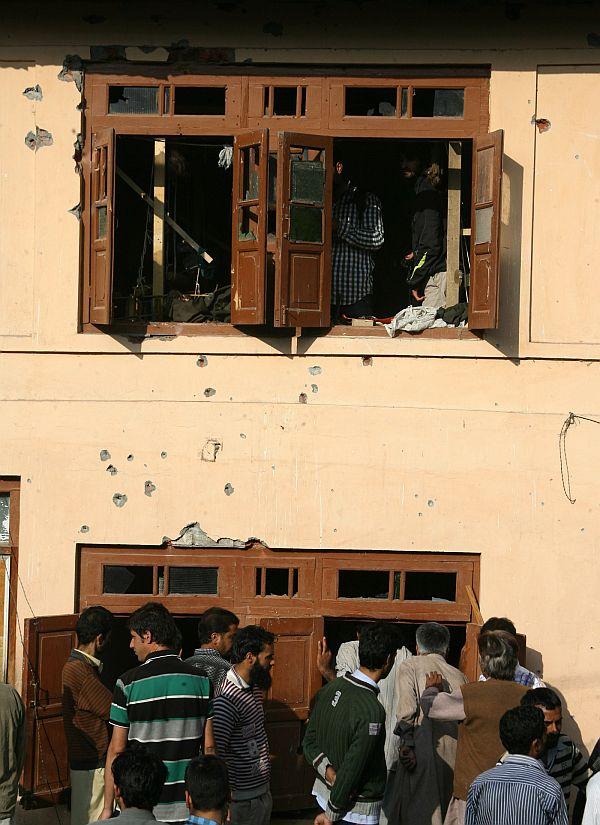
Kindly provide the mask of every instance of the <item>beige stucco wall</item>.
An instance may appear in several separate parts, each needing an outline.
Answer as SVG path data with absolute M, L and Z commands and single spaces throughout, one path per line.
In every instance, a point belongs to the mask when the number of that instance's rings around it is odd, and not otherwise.
M 586 43 L 594 23 L 558 7 L 526 5 L 522 21 L 508 21 L 502 12 L 474 5 L 467 18 L 446 17 L 441 5 L 434 25 L 396 4 L 377 15 L 345 2 L 343 16 L 326 6 L 320 19 L 307 17 L 306 4 L 278 4 L 250 21 L 241 12 L 172 17 L 163 6 L 103 5 L 104 22 L 89 24 L 81 16 L 99 11 L 82 3 L 71 17 L 52 23 L 42 5 L 29 23 L 19 13 L 0 37 L 0 205 L 0 358 L 3 440 L 0 474 L 22 477 L 20 575 L 33 610 L 40 615 L 72 612 L 75 596 L 75 555 L 77 542 L 155 544 L 195 520 L 212 536 L 259 537 L 272 547 L 481 552 L 481 603 L 483 614 L 510 614 L 541 657 L 545 677 L 562 691 L 588 745 L 600 734 L 597 575 L 600 427 L 584 421 L 570 430 L 567 444 L 575 504 L 569 503 L 562 490 L 558 436 L 569 410 L 600 420 L 600 350 L 595 329 L 597 240 L 588 228 L 597 214 L 598 133 L 589 97 L 598 91 L 598 69 L 571 70 L 572 87 L 564 89 L 565 74 L 537 66 L 600 66 L 600 53 Z M 140 342 L 78 333 L 79 225 L 68 210 L 80 200 L 72 146 L 80 126 L 77 88 L 56 78 L 66 53 L 89 56 L 90 44 L 167 45 L 185 37 L 193 45 L 235 47 L 237 60 L 284 62 L 491 64 L 490 126 L 505 129 L 505 168 L 502 231 L 501 329 L 480 341 L 301 338 L 298 356 L 290 357 L 288 342 L 214 336 Z M 25 133 L 37 126 L 52 132 L 54 144 L 32 153 L 24 144 Z M 552 128 L 540 135 L 532 122 L 540 93 Z M 202 445 L 211 437 L 224 444 L 215 463 L 201 461 Z M 569 243 L 567 268 L 556 253 L 558 230 Z M 570 158 L 577 153 L 592 175 L 576 177 Z M 98 454 L 106 448 L 119 472 L 111 477 Z M 21 91 L 40 83 L 44 100 L 31 102 Z M 571 296 L 557 312 L 555 304 L 571 288 L 586 306 Z M 262 31 L 272 21 L 283 23 L 281 36 Z M 129 496 L 121 510 L 111 500 L 116 491 Z M 151 498 L 143 493 L 146 479 L 157 487 Z M 19 616 L 29 615 L 25 600 L 19 596 Z M 199 353 L 208 355 L 207 367 L 196 365 Z

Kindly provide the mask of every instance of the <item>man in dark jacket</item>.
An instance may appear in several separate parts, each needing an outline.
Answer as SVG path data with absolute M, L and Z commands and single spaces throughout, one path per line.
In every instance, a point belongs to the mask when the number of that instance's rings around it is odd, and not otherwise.
M 341 819 L 366 825 L 378 825 L 387 777 L 385 754 L 385 711 L 378 699 L 378 682 L 389 674 L 393 666 L 398 642 L 390 626 L 383 623 L 375 623 L 361 632 L 359 647 L 360 666 L 355 672 L 333 680 L 319 691 L 307 728 L 303 744 L 304 755 L 318 773 L 313 789 L 313 793 L 324 812 L 316 817 L 314 825 L 327 825 Z
M 104 767 L 108 745 L 108 722 L 112 695 L 100 680 L 101 663 L 98 656 L 109 635 L 113 620 L 112 614 L 104 607 L 94 606 L 82 611 L 76 626 L 77 646 L 72 652 L 62 671 L 62 693 L 63 719 L 69 760 L 71 784 L 71 825 L 84 825 L 99 818 L 103 808 L 104 780 Z
M 438 163 L 432 163 L 423 171 L 420 160 L 413 158 L 404 160 L 402 171 L 405 178 L 414 179 L 414 199 L 412 226 L 412 250 L 404 257 L 410 269 L 407 280 L 414 299 L 423 306 L 438 309 L 446 305 L 446 243 L 444 227 L 444 218 L 440 193 L 437 188 L 440 181 L 441 172 Z

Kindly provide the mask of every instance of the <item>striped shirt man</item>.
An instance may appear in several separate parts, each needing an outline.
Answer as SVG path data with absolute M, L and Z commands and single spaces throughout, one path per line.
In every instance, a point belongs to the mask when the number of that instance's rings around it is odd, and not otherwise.
M 368 193 L 364 196 L 364 206 L 358 202 L 356 188 L 348 182 L 347 188 L 336 201 L 333 208 L 333 216 L 335 227 L 332 250 L 333 279 L 332 284 L 332 303 L 336 305 L 351 305 L 373 291 L 373 279 L 372 275 L 375 264 L 373 253 L 384 244 L 384 230 L 381 203 L 375 195 Z
M 233 802 L 250 800 L 269 792 L 270 774 L 269 745 L 266 731 L 262 691 L 255 687 L 251 687 L 233 668 L 228 671 L 220 693 L 214 700 L 214 715 L 213 722 L 215 742 L 218 754 L 227 762 Z
M 506 757 L 504 762 L 478 776 L 469 788 L 466 805 L 465 825 L 568 825 L 567 807 L 560 787 L 556 781 L 549 777 L 540 761 L 530 756 L 511 754 Z
M 152 813 L 160 822 L 185 822 L 188 818 L 188 810 L 185 801 L 185 771 L 190 760 L 202 752 L 206 721 L 212 717 L 212 689 L 209 680 L 192 667 L 183 662 L 173 650 L 160 650 L 150 654 L 142 664 L 125 673 L 116 683 L 109 720 L 113 726 L 128 729 L 128 742 L 142 743 L 162 759 L 167 769 L 167 778 L 158 804 Z
M 549 775 L 555 779 L 560 785 L 568 807 L 570 796 L 572 785 L 584 792 L 588 779 L 588 770 L 586 760 L 572 741 L 565 734 L 560 734 L 556 746 L 549 749 L 543 757 L 543 763 Z

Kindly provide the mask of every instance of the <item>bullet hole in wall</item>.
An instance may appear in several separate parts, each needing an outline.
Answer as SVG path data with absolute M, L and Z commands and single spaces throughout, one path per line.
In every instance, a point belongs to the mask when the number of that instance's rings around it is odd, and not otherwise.
M 157 489 L 155 484 L 152 481 L 148 480 L 145 483 L 144 488 L 144 492 L 146 496 L 151 497 L 154 491 Z
M 314 384 L 311 384 L 311 388 L 312 392 L 316 394 L 319 390 L 318 385 Z
M 311 375 L 316 376 L 321 374 L 323 369 L 319 366 L 311 366 L 308 371 Z
M 373 365 L 373 358 L 370 356 L 363 356 L 362 359 L 362 365 L 365 366 L 369 366 L 369 367 Z
M 197 366 L 202 368 L 207 366 L 208 364 L 208 359 L 206 355 L 199 355 L 197 359 Z
M 115 493 L 112 498 L 113 502 L 116 507 L 120 508 L 124 507 L 127 501 L 127 495 L 122 493 Z
M 234 492 L 234 487 L 229 483 L 227 483 L 224 488 L 224 491 L 227 496 L 231 496 Z
M 34 85 L 36 86 L 28 87 L 24 90 L 22 94 L 28 99 L 34 101 L 40 101 L 43 99 L 43 95 L 42 90 L 39 84 Z
M 208 387 L 204 390 L 204 394 L 206 398 L 211 397 L 215 395 L 216 394 L 216 390 L 212 387 Z
M 168 454 L 167 453 L 166 451 L 162 451 L 160 454 L 161 459 L 166 459 Z
M 129 454 L 127 457 L 127 461 L 131 462 L 132 461 L 134 460 L 134 456 L 133 454 Z
M 53 138 L 50 132 L 37 126 L 35 133 L 31 131 L 28 132 L 24 140 L 26 146 L 33 151 L 36 152 L 41 148 L 45 146 L 51 146 L 53 143 Z
M 111 464 L 107 466 L 106 470 L 109 474 L 113 476 L 117 474 L 118 470 L 117 469 L 114 465 Z
M 88 533 L 90 529 L 89 526 L 84 524 L 85 525 L 81 525 L 80 529 L 80 533 L 84 533 L 82 534 Z
M 303 392 L 299 394 L 299 403 L 304 404 L 308 403 L 307 402 L 307 394 Z
M 111 456 L 108 450 L 104 449 L 103 448 L 100 452 L 100 459 L 101 461 L 105 461 L 110 460 Z

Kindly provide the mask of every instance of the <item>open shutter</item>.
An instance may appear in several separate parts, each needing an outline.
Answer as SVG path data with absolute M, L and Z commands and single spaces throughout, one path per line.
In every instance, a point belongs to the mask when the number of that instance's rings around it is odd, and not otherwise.
M 286 618 L 260 619 L 260 625 L 276 635 L 273 681 L 265 706 L 266 724 L 272 759 L 272 779 L 271 783 L 275 810 L 296 810 L 313 806 L 314 802 L 311 791 L 314 780 L 314 772 L 303 756 L 302 741 L 312 702 L 323 682 L 316 666 L 317 641 L 323 637 L 323 618 L 304 617 L 300 618 Z
M 471 274 L 469 296 L 468 317 L 469 329 L 488 329 L 497 328 L 498 322 L 501 184 L 502 175 L 503 131 L 499 130 L 478 138 L 474 142 L 474 180 L 471 239 Z
M 260 130 L 236 136 L 234 140 L 233 176 L 232 262 L 231 267 L 232 287 L 231 320 L 232 324 L 265 324 L 266 252 L 267 220 L 268 130 Z
M 25 645 L 23 687 L 27 727 L 27 750 L 23 776 L 23 786 L 26 793 L 56 803 L 61 800 L 62 794 L 69 786 L 69 776 L 67 748 L 62 715 L 62 670 L 76 641 L 75 629 L 78 615 L 65 615 L 30 619 L 25 620 Z
M 92 324 L 107 325 L 111 320 L 113 271 L 114 187 L 115 172 L 114 165 L 114 129 L 102 129 L 92 134 L 91 199 L 90 239 L 91 246 L 90 259 L 90 320 Z
M 275 327 L 328 327 L 330 322 L 331 281 L 333 138 L 291 133 L 280 133 L 278 143 L 277 226 L 279 256 L 276 268 L 275 291 Z

